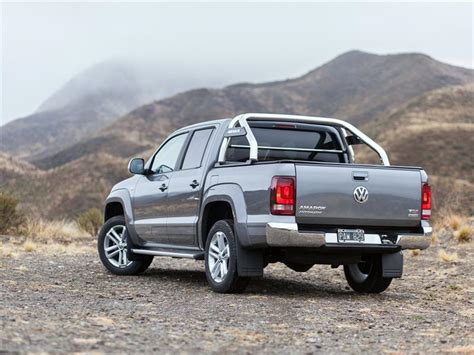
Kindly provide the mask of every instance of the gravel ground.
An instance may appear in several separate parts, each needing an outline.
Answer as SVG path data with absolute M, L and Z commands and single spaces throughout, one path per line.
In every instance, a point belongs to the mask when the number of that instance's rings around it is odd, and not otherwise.
M 273 264 L 266 269 L 264 278 L 254 281 L 243 295 L 225 295 L 212 293 L 207 286 L 202 262 L 164 258 L 156 258 L 150 269 L 141 276 L 119 277 L 107 273 L 101 265 L 91 241 L 78 252 L 72 247 L 56 248 L 37 247 L 31 252 L 25 252 L 20 244 L 14 244 L 3 236 L 0 275 L 0 319 L 2 330 L 0 336 L 0 351 L 121 352 L 259 352 L 296 353 L 319 352 L 425 352 L 448 351 L 474 352 L 474 286 L 472 272 L 473 242 L 456 246 L 458 262 L 442 262 L 438 256 L 438 247 L 433 247 L 417 256 L 406 253 L 404 278 L 394 281 L 385 293 L 378 295 L 357 295 L 347 287 L 341 268 L 334 270 L 327 266 L 314 266 L 308 273 L 296 273 L 280 264 Z

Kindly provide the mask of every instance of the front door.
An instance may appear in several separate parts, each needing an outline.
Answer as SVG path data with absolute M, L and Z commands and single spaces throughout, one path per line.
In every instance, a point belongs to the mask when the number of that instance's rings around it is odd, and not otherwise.
M 182 246 L 197 246 L 197 226 L 200 201 L 202 194 L 202 187 L 204 184 L 204 176 L 206 169 L 204 165 L 206 149 L 213 132 L 214 128 L 207 128 L 194 131 L 183 159 L 180 169 L 174 172 L 169 184 L 167 205 L 168 207 L 167 232 L 170 244 Z
M 136 231 L 139 237 L 149 242 L 163 243 L 167 243 L 166 232 L 166 220 L 168 216 L 167 203 L 169 184 L 171 178 L 178 163 L 179 157 L 184 146 L 188 133 L 184 133 L 176 136 L 169 139 L 161 146 L 152 159 L 147 174 L 139 179 L 133 195 L 133 211 Z

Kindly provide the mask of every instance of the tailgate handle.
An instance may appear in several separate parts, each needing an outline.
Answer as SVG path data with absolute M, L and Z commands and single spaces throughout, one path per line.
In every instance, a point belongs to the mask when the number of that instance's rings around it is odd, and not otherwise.
M 351 173 L 354 180 L 359 181 L 367 181 L 369 177 L 369 176 L 368 172 L 360 171 L 355 171 Z

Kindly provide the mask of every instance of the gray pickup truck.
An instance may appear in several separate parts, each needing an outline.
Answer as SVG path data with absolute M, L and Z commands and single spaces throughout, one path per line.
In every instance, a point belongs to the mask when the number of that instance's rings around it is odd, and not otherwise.
M 425 249 L 430 245 L 432 229 L 429 222 L 431 207 L 431 193 L 427 175 L 420 167 L 391 166 L 384 150 L 356 127 L 344 121 L 328 118 L 257 113 L 240 115 L 234 118 L 205 122 L 182 128 L 170 135 L 146 163 L 140 158 L 131 159 L 128 169 L 134 176 L 114 186 L 105 203 L 104 224 L 98 236 L 98 249 L 101 261 L 110 272 L 119 275 L 137 274 L 147 269 L 155 256 L 204 260 L 207 280 L 212 290 L 225 293 L 243 291 L 251 278 L 261 276 L 268 263 L 281 262 L 297 272 L 305 272 L 315 264 L 327 264 L 334 268 L 343 265 L 345 276 L 351 288 L 358 292 L 378 293 L 384 291 L 394 279 L 402 276 L 403 262 L 402 249 Z M 354 146 L 363 143 L 380 156 L 381 165 L 355 164 Z

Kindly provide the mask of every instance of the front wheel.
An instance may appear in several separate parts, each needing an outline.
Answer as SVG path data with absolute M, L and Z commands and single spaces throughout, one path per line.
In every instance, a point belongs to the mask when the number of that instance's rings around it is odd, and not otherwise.
M 153 260 L 153 256 L 144 256 L 135 261 L 129 260 L 127 256 L 127 244 L 129 239 L 126 227 L 125 218 L 122 216 L 118 216 L 110 219 L 105 222 L 99 233 L 98 240 L 98 251 L 101 262 L 111 273 L 118 275 L 136 275 L 146 270 Z
M 380 293 L 386 290 L 389 286 L 391 284 L 392 278 L 386 278 L 382 277 L 383 273 L 381 257 L 380 255 L 375 255 L 359 263 L 354 264 L 344 265 L 344 273 L 347 281 L 350 287 L 357 292 L 364 293 Z
M 237 272 L 237 264 L 238 260 L 236 252 L 236 238 L 234 232 L 232 220 L 220 220 L 215 223 L 211 229 L 206 240 L 205 253 L 205 269 L 208 282 L 212 290 L 219 293 L 234 293 L 244 291 L 249 282 L 250 278 L 239 276 Z

